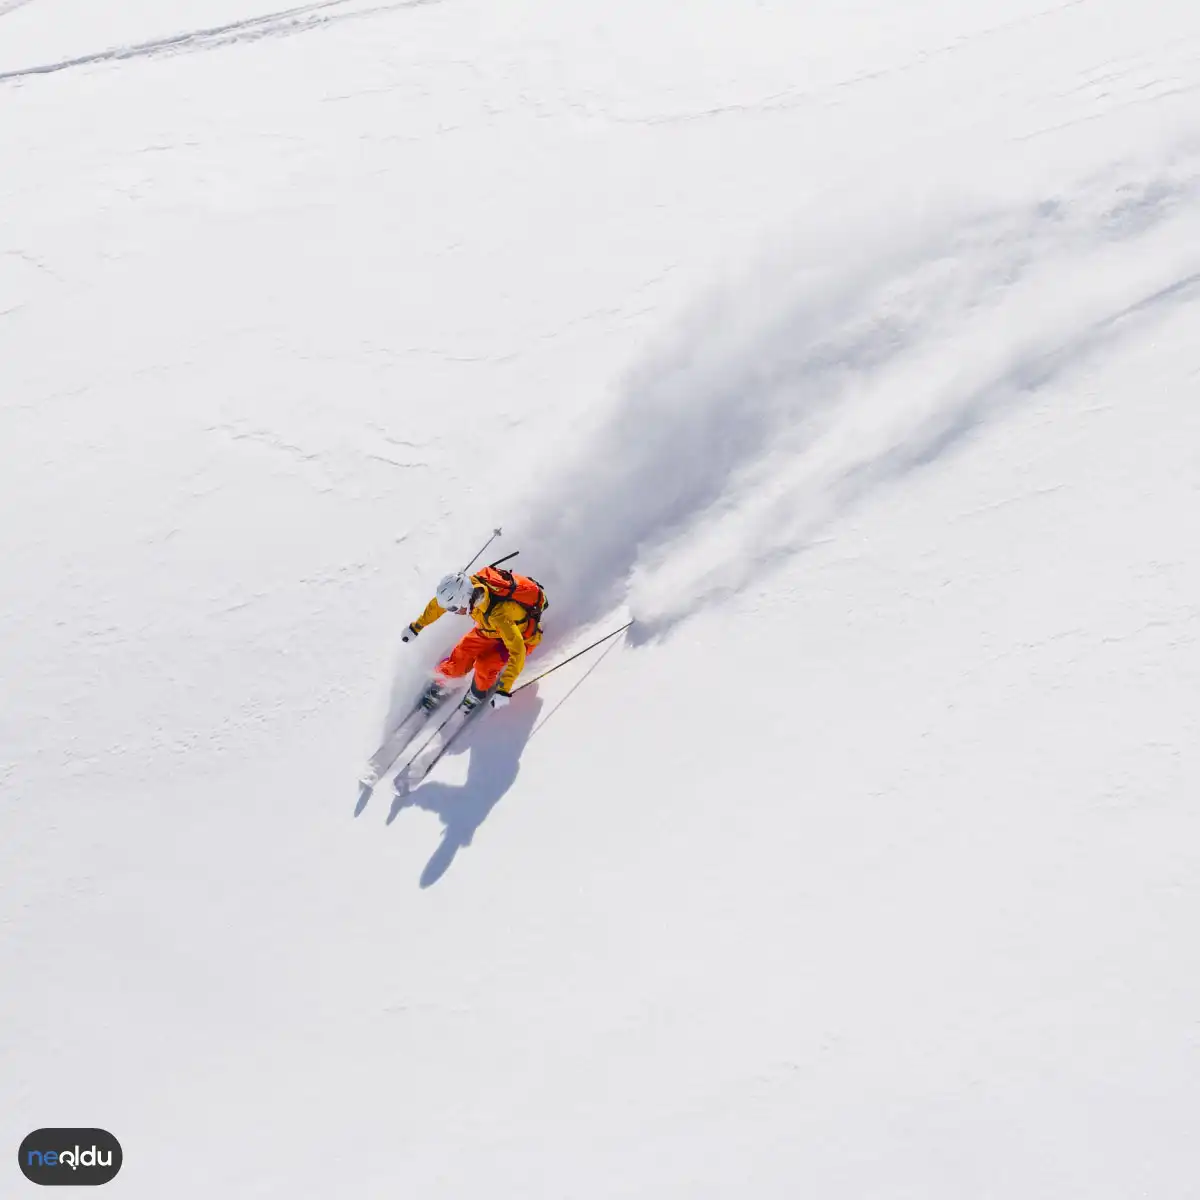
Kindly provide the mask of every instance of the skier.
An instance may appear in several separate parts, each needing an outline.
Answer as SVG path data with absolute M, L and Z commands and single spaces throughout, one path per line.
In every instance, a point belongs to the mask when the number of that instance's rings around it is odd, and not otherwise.
M 437 666 L 420 704 L 431 712 L 445 699 L 450 679 L 461 678 L 474 668 L 474 679 L 460 706 L 469 714 L 491 696 L 491 707 L 500 708 L 507 704 L 527 656 L 541 640 L 540 616 L 548 606 L 543 587 L 534 580 L 491 565 L 470 576 L 462 572 L 445 576 L 420 617 L 408 626 L 401 638 L 406 643 L 447 612 L 470 616 L 475 625 Z

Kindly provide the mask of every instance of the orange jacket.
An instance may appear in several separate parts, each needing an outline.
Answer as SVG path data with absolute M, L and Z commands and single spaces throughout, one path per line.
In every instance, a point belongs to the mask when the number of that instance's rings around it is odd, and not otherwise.
M 470 615 L 480 633 L 485 636 L 502 640 L 509 653 L 508 660 L 499 680 L 499 690 L 509 692 L 524 667 L 526 655 L 541 639 L 541 634 L 524 606 L 513 600 L 494 600 L 486 587 L 476 576 L 471 576 L 472 583 L 483 590 L 483 596 L 472 609 Z M 434 597 L 413 625 L 419 631 L 440 618 L 446 612 Z M 488 612 L 488 601 L 492 601 L 491 608 Z

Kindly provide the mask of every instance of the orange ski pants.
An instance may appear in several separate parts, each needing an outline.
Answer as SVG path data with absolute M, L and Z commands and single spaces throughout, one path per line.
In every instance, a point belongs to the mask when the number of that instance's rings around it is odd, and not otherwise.
M 509 652 L 502 640 L 484 635 L 473 629 L 461 639 L 446 658 L 437 665 L 436 671 L 445 677 L 456 678 L 466 675 L 474 666 L 474 686 L 478 693 L 485 693 L 496 683 L 508 660 Z M 526 642 L 527 653 L 532 651 L 532 647 Z

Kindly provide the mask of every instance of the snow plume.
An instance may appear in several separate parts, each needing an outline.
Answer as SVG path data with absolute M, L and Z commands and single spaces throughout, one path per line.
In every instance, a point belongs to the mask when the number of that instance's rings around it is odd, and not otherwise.
M 655 353 L 628 375 L 599 425 L 585 433 L 575 454 L 528 502 L 524 557 L 544 563 L 559 630 L 578 628 L 625 604 L 637 618 L 640 638 L 659 636 L 699 608 L 755 585 L 776 563 L 808 546 L 846 510 L 967 441 L 978 428 L 1116 337 L 1131 322 L 1152 319 L 1156 310 L 1197 296 L 1200 261 L 1180 262 L 1178 245 L 1199 246 L 1200 167 L 1194 157 L 1156 171 L 1092 179 L 1063 194 L 1001 212 L 931 216 L 844 226 L 840 234 L 787 256 L 801 265 L 791 276 L 775 266 L 710 299 Z

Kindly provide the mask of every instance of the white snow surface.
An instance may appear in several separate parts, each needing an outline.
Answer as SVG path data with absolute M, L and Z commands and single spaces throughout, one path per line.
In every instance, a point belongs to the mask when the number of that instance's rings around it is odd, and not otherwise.
M 99 1125 L 122 1140 L 126 1163 L 106 1194 L 140 1199 L 817 1198 L 824 1200 L 1184 1200 L 1200 1187 L 1200 404 L 1200 6 L 1192 0 L 819 0 L 812 3 L 331 0 L 275 10 L 268 0 L 0 0 L 0 896 L 0 1196 L 33 1194 L 11 1160 L 31 1129 Z M 400 809 L 384 783 L 356 816 L 356 774 L 463 624 L 450 616 L 406 648 L 398 632 L 496 525 L 552 599 L 532 673 L 632 614 L 634 628 L 483 717 Z

